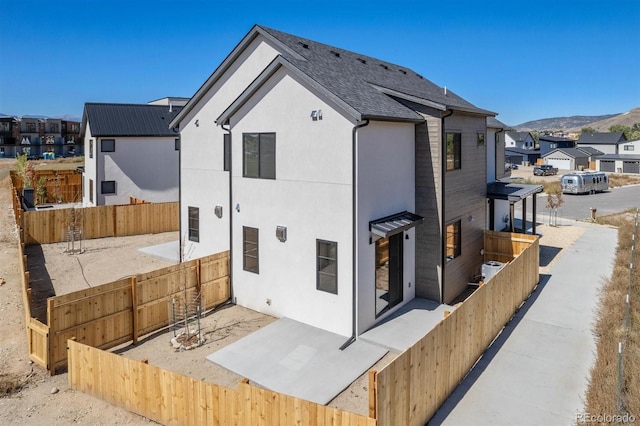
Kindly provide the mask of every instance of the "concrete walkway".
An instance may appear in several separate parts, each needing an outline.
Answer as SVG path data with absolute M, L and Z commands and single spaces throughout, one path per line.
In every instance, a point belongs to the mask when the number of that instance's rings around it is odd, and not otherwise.
M 585 226 L 586 231 L 553 266 L 549 275 L 541 275 L 538 288 L 473 369 L 430 421 L 428 425 L 566 425 L 575 424 L 576 413 L 584 411 L 583 402 L 590 370 L 595 358 L 596 346 L 592 330 L 600 289 L 605 278 L 611 277 L 617 239 L 617 230 L 574 221 L 573 226 Z

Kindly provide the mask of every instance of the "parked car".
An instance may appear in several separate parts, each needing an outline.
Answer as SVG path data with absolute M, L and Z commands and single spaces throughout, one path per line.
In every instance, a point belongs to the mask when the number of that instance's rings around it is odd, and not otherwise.
M 533 172 L 534 175 L 539 176 L 555 175 L 558 173 L 558 169 L 550 165 L 542 165 L 534 167 Z
M 505 163 L 505 172 L 512 170 L 516 170 L 518 169 L 518 165 L 514 163 Z

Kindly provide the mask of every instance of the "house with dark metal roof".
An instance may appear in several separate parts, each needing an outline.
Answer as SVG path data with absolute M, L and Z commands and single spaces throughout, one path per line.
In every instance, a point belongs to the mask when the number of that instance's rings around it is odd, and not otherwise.
M 605 172 L 628 173 L 632 173 L 636 174 L 640 173 L 640 140 L 634 140 L 621 142 L 618 146 L 619 150 L 619 154 L 607 154 L 599 156 L 596 160 L 596 164 L 597 170 Z
M 222 62 L 169 125 L 180 130 L 181 229 L 186 238 L 184 251 L 198 257 L 230 249 L 233 298 L 238 304 L 279 317 L 285 317 L 353 338 L 392 314 L 417 296 L 450 303 L 466 288 L 470 279 L 480 273 L 484 232 L 487 222 L 487 168 L 496 167 L 494 150 L 489 164 L 488 147 L 504 129 L 487 127 L 487 118 L 496 114 L 472 104 L 448 88 L 439 86 L 409 68 L 265 27 L 255 25 Z
M 532 149 L 510 148 L 505 148 L 505 159 L 507 163 L 518 164 L 518 165 L 525 164 L 535 165 L 537 161 L 540 156 L 540 149 Z
M 561 148 L 575 148 L 575 140 L 569 138 L 552 136 L 547 135 L 543 135 L 539 137 L 538 143 L 539 145 L 540 155 L 543 157 L 550 152 L 556 149 Z
M 128 204 L 131 196 L 150 202 L 163 202 L 178 201 L 179 180 L 178 176 L 179 142 L 179 134 L 168 126 L 182 108 L 169 105 L 85 103 L 80 133 L 80 137 L 83 142 L 85 155 L 85 166 L 83 174 L 83 204 L 88 206 Z
M 619 145 L 627 141 L 627 140 L 623 132 L 597 132 L 595 133 L 582 133 L 577 142 L 577 147 L 590 147 L 595 148 L 606 154 L 619 154 Z

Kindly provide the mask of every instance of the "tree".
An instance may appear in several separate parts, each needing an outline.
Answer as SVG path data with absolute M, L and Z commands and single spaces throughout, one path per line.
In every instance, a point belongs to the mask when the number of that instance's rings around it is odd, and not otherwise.
M 581 133 L 595 133 L 595 129 L 591 127 L 585 127 L 581 129 Z
M 557 214 L 558 210 L 564 202 L 562 195 L 562 186 L 558 183 L 553 183 L 555 184 L 545 185 L 545 191 L 547 194 L 547 205 L 544 207 L 550 209 L 549 220 L 549 226 L 557 226 Z

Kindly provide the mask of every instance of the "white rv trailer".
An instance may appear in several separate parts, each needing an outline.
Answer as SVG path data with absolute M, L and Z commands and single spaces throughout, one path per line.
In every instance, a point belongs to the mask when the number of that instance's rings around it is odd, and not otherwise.
M 597 172 L 585 171 L 583 172 L 576 172 L 563 175 L 560 181 L 563 193 L 572 194 L 590 194 L 607 190 L 609 186 L 608 178 L 606 174 L 602 172 Z

